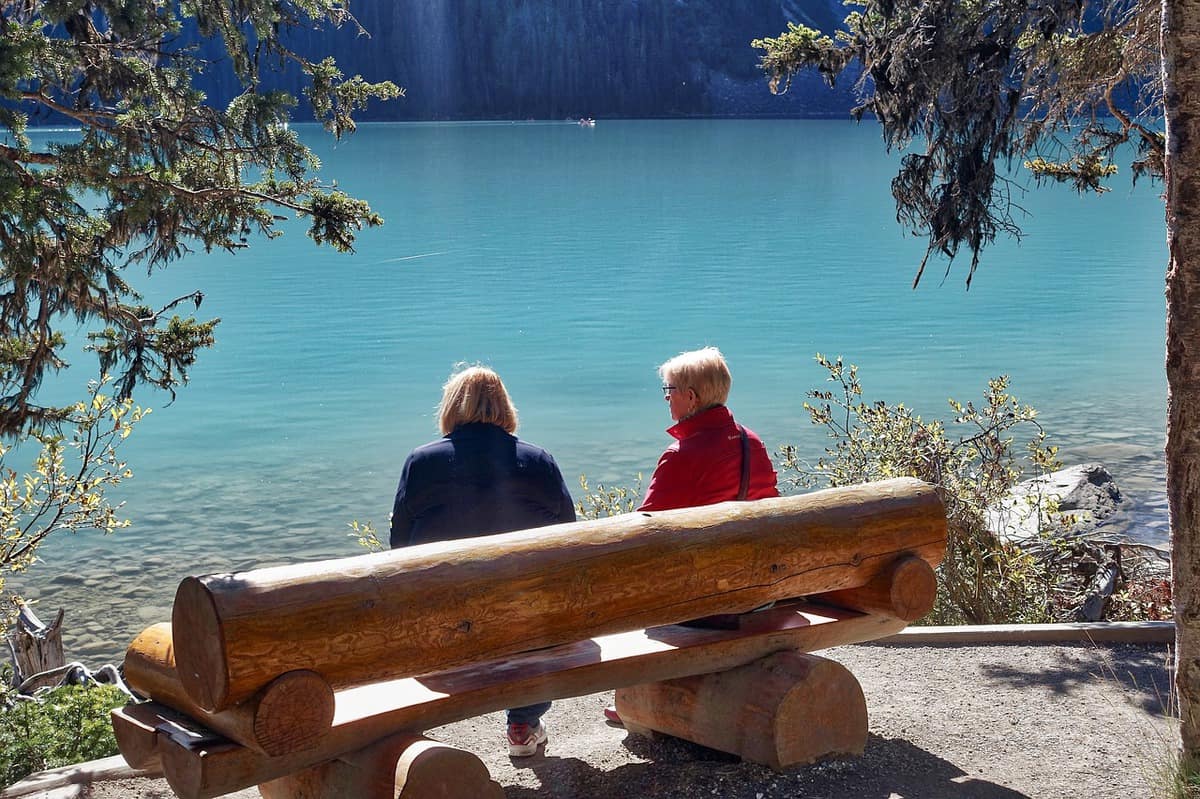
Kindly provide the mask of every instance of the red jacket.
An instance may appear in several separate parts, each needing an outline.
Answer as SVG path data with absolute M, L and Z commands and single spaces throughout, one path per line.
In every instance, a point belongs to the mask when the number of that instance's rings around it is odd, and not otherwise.
M 740 485 L 742 453 L 739 431 L 731 413 L 725 406 L 716 406 L 681 421 L 666 431 L 677 440 L 660 457 L 639 510 L 662 510 L 706 505 L 736 499 Z M 761 439 L 747 428 L 750 460 L 750 478 L 747 499 L 759 499 L 780 496 L 776 486 L 777 478 L 771 460 Z

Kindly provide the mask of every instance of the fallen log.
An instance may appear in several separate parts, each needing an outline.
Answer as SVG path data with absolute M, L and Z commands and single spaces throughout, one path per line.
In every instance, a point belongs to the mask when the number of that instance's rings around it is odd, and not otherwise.
M 1110 548 L 1110 559 L 1099 568 L 1089 584 L 1089 591 L 1078 611 L 1076 621 L 1085 622 L 1099 621 L 1104 618 L 1107 606 L 1122 574 L 1121 553 L 1120 547 L 1117 545 Z

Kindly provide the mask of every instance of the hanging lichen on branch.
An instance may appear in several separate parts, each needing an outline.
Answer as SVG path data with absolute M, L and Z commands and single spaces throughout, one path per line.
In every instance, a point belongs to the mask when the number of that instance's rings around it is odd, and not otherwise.
M 779 37 L 754 40 L 753 46 L 764 51 L 760 63 L 774 91 L 785 91 L 795 73 L 815 68 L 832 84 L 855 63 L 860 103 L 852 112 L 856 119 L 868 115 L 879 121 L 888 148 L 905 152 L 892 186 L 899 222 L 929 241 L 913 284 L 918 283 L 931 254 L 947 257 L 946 272 L 963 246 L 971 253 L 968 286 L 978 265 L 980 252 L 1001 233 L 1019 237 L 1017 196 L 1023 190 L 995 166 L 1025 161 L 1035 178 L 1069 182 L 1081 191 L 1101 191 L 1103 180 L 1117 172 L 1113 160 L 1119 147 L 1132 140 L 1139 154 L 1131 164 L 1132 175 L 1162 175 L 1161 92 L 1157 43 L 1159 4 L 1145 0 L 1119 0 L 1089 7 L 1075 0 L 1042 0 L 1032 3 L 869 0 L 848 16 L 835 38 L 793 24 Z M 909 151 L 917 139 L 925 141 L 922 152 Z

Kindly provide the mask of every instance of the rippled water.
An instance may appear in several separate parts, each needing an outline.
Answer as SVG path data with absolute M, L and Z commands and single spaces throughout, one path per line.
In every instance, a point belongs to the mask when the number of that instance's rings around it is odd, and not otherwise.
M 167 619 L 174 589 L 183 575 L 358 553 L 347 526 L 353 518 L 385 526 L 399 467 L 408 450 L 436 435 L 432 410 L 451 365 L 460 360 L 488 362 L 503 374 L 522 414 L 521 436 L 549 448 L 567 475 L 627 485 L 653 468 L 669 423 L 654 367 L 680 350 L 715 343 L 727 354 L 735 377 L 730 406 L 773 447 L 790 441 L 814 458 L 823 444 L 801 407 L 806 391 L 824 385 L 816 351 L 857 363 L 868 395 L 942 416 L 947 398 L 978 399 L 989 377 L 1008 373 L 1015 395 L 1035 406 L 1067 463 L 1099 459 L 1132 502 L 1126 520 L 1132 535 L 1158 544 L 1166 541 L 1163 374 L 1165 237 L 1158 187 L 1117 182 L 1109 195 L 1081 198 L 1060 187 L 1019 195 L 1025 237 L 990 247 L 968 293 L 963 261 L 942 281 L 943 264 L 934 263 L 915 292 L 910 283 L 924 247 L 898 227 L 888 184 L 896 166 L 873 126 L 829 121 L 600 121 L 598 125 L 485 123 L 369 125 L 335 148 L 314 129 L 300 128 L 343 189 L 368 199 L 388 224 L 363 233 L 352 257 L 313 247 L 295 225 L 284 238 L 233 256 L 198 254 L 152 278 L 147 295 L 158 301 L 203 288 L 205 313 L 222 318 L 217 348 L 205 354 L 173 406 L 162 396 L 126 451 L 137 474 L 125 493 L 134 527 L 113 537 L 65 536 L 44 547 L 44 562 L 19 584 L 49 615 L 66 605 L 69 655 L 111 660 L 145 624 Z

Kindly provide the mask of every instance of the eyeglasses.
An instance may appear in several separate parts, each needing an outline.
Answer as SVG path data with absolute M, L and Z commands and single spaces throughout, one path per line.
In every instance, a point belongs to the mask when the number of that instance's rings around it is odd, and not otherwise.
M 678 387 L 671 385 L 662 385 L 662 389 L 664 396 L 668 396 L 674 391 L 678 390 Z

